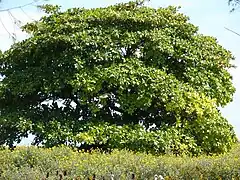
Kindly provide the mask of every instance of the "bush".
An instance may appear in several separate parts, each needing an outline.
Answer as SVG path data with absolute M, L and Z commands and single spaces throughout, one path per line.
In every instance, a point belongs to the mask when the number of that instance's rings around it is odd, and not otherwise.
M 100 151 L 86 152 L 79 152 L 67 147 L 56 147 L 47 149 L 35 147 L 17 147 L 15 151 L 5 150 L 0 150 L 0 179 L 42 179 L 46 178 L 51 179 L 61 179 L 61 177 L 67 179 L 88 179 L 86 178 L 108 179 L 112 176 L 116 179 L 130 179 L 135 177 L 137 179 L 153 179 L 154 175 L 162 176 L 166 179 L 219 179 L 240 179 L 240 145 L 238 145 L 230 153 L 219 156 L 205 156 L 188 158 L 190 157 L 188 156 L 177 157 L 172 155 L 156 156 L 144 153 L 136 153 L 125 150 L 115 150 L 110 153 L 101 153 Z

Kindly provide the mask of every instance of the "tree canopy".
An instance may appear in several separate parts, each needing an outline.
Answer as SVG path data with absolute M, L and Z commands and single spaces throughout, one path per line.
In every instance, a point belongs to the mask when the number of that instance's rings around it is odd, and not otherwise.
M 233 128 L 221 114 L 217 108 L 231 102 L 235 91 L 228 69 L 232 67 L 231 60 L 234 59 L 231 53 L 220 45 L 215 38 L 198 33 L 198 28 L 189 22 L 189 18 L 183 14 L 179 13 L 177 8 L 171 6 L 167 8 L 153 8 L 144 6 L 142 1 L 122 3 L 107 7 L 90 9 L 80 8 L 69 9 L 65 12 L 60 11 L 58 6 L 46 5 L 42 7 L 49 15 L 41 18 L 39 21 L 28 24 L 22 28 L 33 36 L 15 44 L 3 54 L 0 60 L 1 67 L 0 72 L 4 78 L 0 84 L 0 144 L 10 145 L 31 133 L 35 135 L 34 144 L 42 144 L 48 147 L 68 143 L 69 145 L 87 148 L 91 147 L 108 148 L 127 148 L 132 150 L 159 153 L 173 152 L 178 153 L 220 153 L 228 151 L 236 140 Z

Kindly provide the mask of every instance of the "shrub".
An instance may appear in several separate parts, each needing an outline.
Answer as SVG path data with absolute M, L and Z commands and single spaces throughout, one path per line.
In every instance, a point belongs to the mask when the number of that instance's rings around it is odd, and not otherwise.
M 109 179 L 114 175 L 114 179 L 130 179 L 134 177 L 137 179 L 153 179 L 154 175 L 162 176 L 166 179 L 176 180 L 187 179 L 240 179 L 240 145 L 237 145 L 230 153 L 219 156 L 204 156 L 196 157 L 167 155 L 161 156 L 156 156 L 144 153 L 136 153 L 125 150 L 114 150 L 110 153 L 102 153 L 96 150 L 91 152 L 79 152 L 68 147 L 56 147 L 49 149 L 34 147 L 17 147 L 15 151 L 5 150 L 0 150 L 0 179 L 26 179 L 31 180 L 48 178 L 49 179 L 58 179 L 62 177 L 69 179 L 85 179 L 89 178 L 104 179 L 102 178 Z

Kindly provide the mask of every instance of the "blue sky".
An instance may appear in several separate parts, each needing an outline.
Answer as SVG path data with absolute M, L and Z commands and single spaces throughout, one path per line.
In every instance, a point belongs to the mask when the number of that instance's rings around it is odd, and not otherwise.
M 230 7 L 228 7 L 227 0 L 157 0 L 151 0 L 148 5 L 156 8 L 159 7 L 165 7 L 169 5 L 177 5 L 182 7 L 180 11 L 184 13 L 190 17 L 190 21 L 199 28 L 200 33 L 216 37 L 221 45 L 232 52 L 236 59 L 233 63 L 239 67 L 230 71 L 233 77 L 233 82 L 237 90 L 234 96 L 234 101 L 221 110 L 224 115 L 234 127 L 238 137 L 240 138 L 240 119 L 238 115 L 240 108 L 240 82 L 238 78 L 240 75 L 240 37 L 226 30 L 224 26 L 240 33 L 240 10 L 233 13 L 229 13 Z M 4 50 L 8 49 L 13 42 L 9 37 L 9 33 L 15 33 L 19 41 L 27 37 L 27 34 L 22 33 L 20 30 L 12 25 L 12 21 L 8 12 L 0 12 L 0 17 L 6 28 L 10 32 L 8 33 L 0 23 L 0 49 L 4 51 Z M 92 8 L 101 6 L 101 7 L 120 2 L 127 2 L 127 0 L 82 0 L 50 0 L 45 2 L 45 3 L 62 5 L 61 6 L 65 9 L 73 7 L 79 7 Z M 28 6 L 22 9 L 24 10 L 19 9 L 13 10 L 11 12 L 15 18 L 21 20 L 23 23 L 37 19 L 43 14 L 33 6 Z M 3 0 L 0 9 L 10 8 L 31 2 L 31 0 L 22 0 L 17 2 L 14 0 Z

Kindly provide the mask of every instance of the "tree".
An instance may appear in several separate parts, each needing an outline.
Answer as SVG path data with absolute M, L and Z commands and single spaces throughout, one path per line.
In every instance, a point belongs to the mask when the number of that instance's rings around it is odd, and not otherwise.
M 34 144 L 42 144 L 48 147 L 67 143 L 82 148 L 98 147 L 103 149 L 114 148 L 127 148 L 132 150 L 156 153 L 190 153 L 194 154 L 205 153 L 220 153 L 228 151 L 237 140 L 233 128 L 221 114 L 217 108 L 232 102 L 232 97 L 235 90 L 231 81 L 232 77 L 227 70 L 233 66 L 230 62 L 233 58 L 231 53 L 218 44 L 215 38 L 199 34 L 197 27 L 188 22 L 188 17 L 178 12 L 177 8 L 173 7 L 155 9 L 144 6 L 143 2 L 138 1 L 101 8 L 90 9 L 78 8 L 69 9 L 65 12 L 61 12 L 58 6 L 51 6 L 47 5 L 42 7 L 49 15 L 36 22 L 30 23 L 22 28 L 33 36 L 14 45 L 4 53 L 0 61 L 1 65 L 1 74 L 4 78 L 1 83 L 0 90 L 0 106 L 1 114 L 0 143 L 10 145 L 31 133 L 35 135 Z

